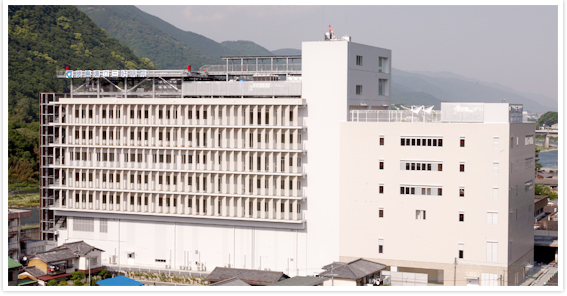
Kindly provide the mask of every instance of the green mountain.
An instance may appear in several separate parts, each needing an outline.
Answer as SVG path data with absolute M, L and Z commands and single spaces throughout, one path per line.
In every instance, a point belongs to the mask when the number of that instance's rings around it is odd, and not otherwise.
M 162 69 L 183 69 L 190 65 L 195 69 L 204 64 L 220 63 L 220 57 L 213 59 L 198 52 L 191 47 L 164 32 L 154 24 L 164 22 L 157 18 L 143 12 L 134 6 L 78 6 L 78 9 L 85 13 L 100 27 L 106 30 L 109 35 L 117 39 L 131 49 L 139 56 L 150 57 L 156 67 Z
M 272 53 L 276 55 L 301 55 L 301 51 L 300 49 L 284 48 L 283 49 L 273 50 Z
M 220 44 L 225 47 L 234 52 L 238 52 L 240 56 L 241 55 L 273 55 L 273 53 L 261 46 L 251 41 L 246 41 L 241 40 L 237 41 L 225 41 Z
M 88 15 L 102 28 L 106 29 L 108 33 L 130 47 L 137 54 L 149 57 L 159 69 L 177 69 L 184 68 L 189 64 L 195 69 L 207 64 L 223 64 L 221 56 L 238 55 L 273 55 L 270 51 L 250 41 L 227 41 L 220 43 L 198 34 L 188 31 L 184 31 L 159 18 L 142 11 L 134 6 L 111 5 L 107 6 L 94 6 L 90 5 L 77 7 Z
M 73 6 L 32 6 L 8 5 L 8 102 L 9 126 L 8 130 L 9 182 L 12 188 L 16 183 L 24 186 L 37 182 L 39 143 L 39 92 L 68 92 L 68 81 L 56 78 L 56 70 L 64 70 L 67 65 L 72 69 L 156 69 L 148 58 L 139 59 L 127 46 L 120 43 L 101 29 L 86 15 Z

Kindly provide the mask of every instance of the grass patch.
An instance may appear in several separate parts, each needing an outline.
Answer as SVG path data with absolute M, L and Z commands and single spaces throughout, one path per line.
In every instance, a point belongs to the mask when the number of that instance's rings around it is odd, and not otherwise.
M 21 183 L 18 183 L 14 184 L 10 184 L 9 183 L 8 188 L 10 191 L 15 190 L 39 190 L 39 183 L 35 184 Z
M 8 199 L 8 202 L 9 208 L 18 208 L 39 207 L 40 205 L 40 194 L 38 193 L 34 193 L 32 194 L 26 194 L 10 195 Z

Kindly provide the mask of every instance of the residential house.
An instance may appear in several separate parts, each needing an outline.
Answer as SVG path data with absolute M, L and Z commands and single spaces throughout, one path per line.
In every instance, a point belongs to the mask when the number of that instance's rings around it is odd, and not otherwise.
M 44 282 L 54 279 L 60 280 L 68 276 L 74 271 L 81 271 L 86 274 L 90 272 L 94 273 L 103 269 L 100 258 L 102 250 L 92 246 L 80 240 L 79 242 L 67 243 L 46 252 L 37 253 L 29 258 L 28 266 L 24 269 L 28 274 Z
M 18 284 L 18 271 L 22 265 L 18 262 L 9 257 L 8 258 L 8 286 L 17 286 Z
M 331 278 L 324 277 L 302 276 L 297 276 L 288 279 L 282 280 L 272 284 L 267 285 L 270 286 L 323 286 L 324 282 L 330 279 Z
M 225 268 L 217 267 L 207 276 L 206 280 L 213 284 L 222 281 L 235 278 L 240 280 L 251 286 L 264 286 L 275 283 L 282 280 L 288 279 L 290 277 L 282 272 L 274 271 L 257 270 L 245 269 Z
M 8 256 L 18 262 L 21 256 L 22 258 L 20 242 L 29 238 L 21 235 L 21 218 L 27 217 L 31 216 L 31 210 L 21 210 L 9 209 L 8 212 Z
M 386 269 L 386 265 L 361 258 L 347 263 L 343 262 L 334 262 L 322 268 L 326 270 L 318 275 L 322 277 L 328 277 L 332 279 L 331 281 L 326 281 L 322 284 L 325 286 L 363 286 L 371 283 L 371 279 L 379 279 L 382 270 Z

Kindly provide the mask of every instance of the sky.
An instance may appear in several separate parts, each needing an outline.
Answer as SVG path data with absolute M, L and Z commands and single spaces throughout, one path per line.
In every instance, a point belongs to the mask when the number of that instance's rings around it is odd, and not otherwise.
M 217 42 L 240 40 L 252 41 L 270 50 L 285 48 L 301 49 L 301 41 L 314 41 L 323 40 L 324 33 L 330 24 L 338 38 L 349 34 L 354 42 L 392 49 L 392 66 L 397 69 L 413 72 L 418 71 L 449 72 L 491 83 L 499 83 L 520 91 L 546 95 L 557 101 L 558 94 L 558 6 L 498 6 L 494 5 L 480 6 L 414 6 L 410 5 L 398 6 L 246 6 L 182 6 L 172 5 L 160 6 L 136 5 L 139 9 L 156 16 L 183 30 L 200 34 Z

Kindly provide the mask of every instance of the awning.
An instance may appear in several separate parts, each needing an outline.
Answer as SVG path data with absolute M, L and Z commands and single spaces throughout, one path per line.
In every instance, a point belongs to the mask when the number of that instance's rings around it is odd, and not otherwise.
M 135 280 L 132 279 L 125 276 L 120 276 L 116 277 L 97 281 L 96 284 L 100 286 L 143 286 L 144 284 Z

